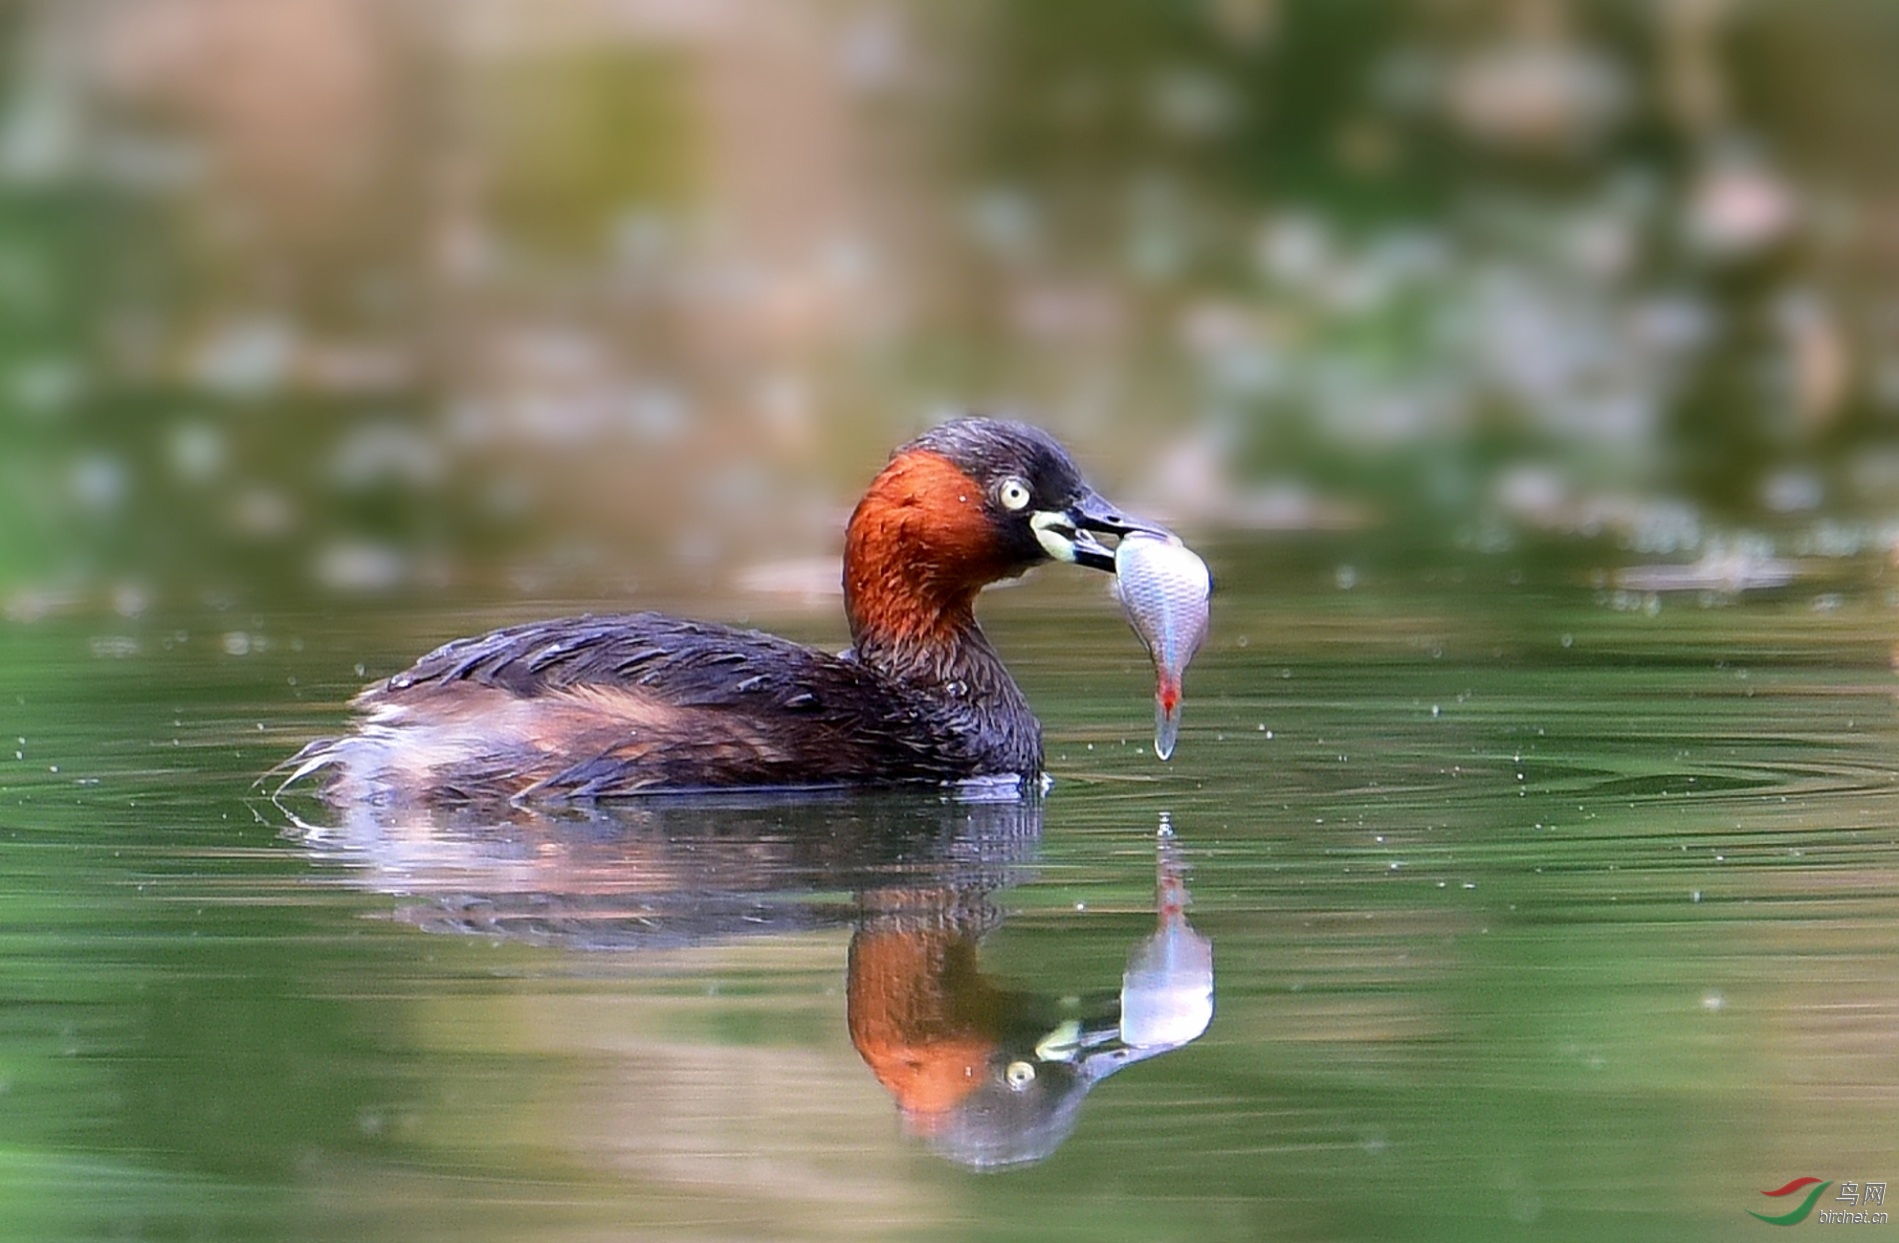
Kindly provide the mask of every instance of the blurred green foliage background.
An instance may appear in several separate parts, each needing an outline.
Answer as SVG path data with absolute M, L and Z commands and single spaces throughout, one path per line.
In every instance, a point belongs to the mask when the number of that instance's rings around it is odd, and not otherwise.
M 819 585 L 853 491 L 897 440 L 964 408 L 1016 410 L 1054 428 L 1118 494 L 1196 529 L 1353 527 L 1380 538 L 1502 546 L 1535 531 L 1604 542 L 1605 558 L 1886 554 L 1899 530 L 1899 147 L 1899 8 L 1867 0 L 855 0 L 25 0 L 0 9 L 0 590 L 16 619 L 92 602 L 429 588 L 626 593 L 661 582 Z

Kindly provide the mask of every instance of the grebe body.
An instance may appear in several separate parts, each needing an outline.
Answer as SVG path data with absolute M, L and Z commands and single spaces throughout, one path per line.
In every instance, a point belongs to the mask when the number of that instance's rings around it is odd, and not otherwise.
M 664 790 L 878 784 L 1037 777 L 1042 767 L 1040 723 L 975 619 L 973 602 L 982 587 L 1054 559 L 1113 573 L 1115 555 L 1094 536 L 1165 531 L 1122 515 L 1087 486 L 1066 452 L 1045 433 L 1021 423 L 972 418 L 947 423 L 899 448 L 872 482 L 847 527 L 842 586 L 853 646 L 836 656 L 763 633 L 650 613 L 578 617 L 527 624 L 449 643 L 355 698 L 361 718 L 351 733 L 313 743 L 286 764 L 293 780 L 315 774 L 332 800 L 478 800 L 531 797 L 593 798 Z

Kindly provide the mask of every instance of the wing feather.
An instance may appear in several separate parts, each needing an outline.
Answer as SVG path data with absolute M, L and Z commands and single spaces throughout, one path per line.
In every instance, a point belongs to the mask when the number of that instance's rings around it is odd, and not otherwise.
M 970 774 L 968 735 L 917 689 L 867 666 L 764 633 L 643 612 L 534 622 L 448 643 L 358 696 L 355 703 L 386 736 L 420 729 L 442 753 L 430 766 L 436 786 L 589 797 L 663 787 L 956 779 Z M 350 740 L 340 738 L 297 770 L 350 766 Z

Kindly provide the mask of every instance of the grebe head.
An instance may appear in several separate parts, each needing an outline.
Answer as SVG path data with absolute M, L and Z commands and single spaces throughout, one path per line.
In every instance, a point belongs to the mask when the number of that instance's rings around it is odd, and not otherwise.
M 843 587 L 855 639 L 929 638 L 970 621 L 975 594 L 988 583 L 1015 576 L 1051 559 L 1113 572 L 1115 554 L 1095 537 L 1143 531 L 1165 534 L 1161 527 L 1125 516 L 1088 486 L 1064 449 L 1043 431 L 1019 422 L 967 417 L 941 425 L 897 449 L 853 513 L 847 534 Z

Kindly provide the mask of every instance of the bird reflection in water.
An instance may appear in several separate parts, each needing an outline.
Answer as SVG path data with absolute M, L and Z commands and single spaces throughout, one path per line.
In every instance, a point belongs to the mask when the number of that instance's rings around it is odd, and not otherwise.
M 994 895 L 1029 878 L 1042 828 L 1041 800 L 968 801 L 934 796 L 841 793 L 832 797 L 736 795 L 550 811 L 513 808 L 498 816 L 469 809 L 390 811 L 356 805 L 326 827 L 297 822 L 296 832 L 320 858 L 348 864 L 360 884 L 416 899 L 402 915 L 423 929 L 492 935 L 567 948 L 629 952 L 849 925 L 847 1008 L 851 1041 L 877 1080 L 895 1099 L 906 1131 L 949 1160 L 974 1168 L 996 1169 L 1043 1160 L 1072 1133 L 1089 1090 L 1123 1066 L 1181 1047 L 1205 1032 L 1213 1011 L 1212 945 L 1188 924 L 1184 861 L 1164 818 L 1157 841 L 1156 929 L 1132 948 L 1119 989 L 1044 994 L 1017 988 L 981 969 L 979 942 L 1005 920 Z
M 887 886 L 865 891 L 849 957 L 849 1023 L 853 1044 L 901 1109 L 907 1128 L 948 1158 L 973 1167 L 996 1168 L 1040 1160 L 1054 1151 L 1075 1127 L 1083 1099 L 1094 1085 L 1123 1066 L 1179 1047 L 1200 1036 L 1212 1018 L 1212 945 L 1185 920 L 1187 893 L 1175 841 L 1164 825 L 1157 856 L 1159 928 L 1134 946 L 1119 992 L 1060 996 L 1016 990 L 980 970 L 978 948 L 982 936 L 1001 921 L 994 908 L 952 885 L 915 891 Z

